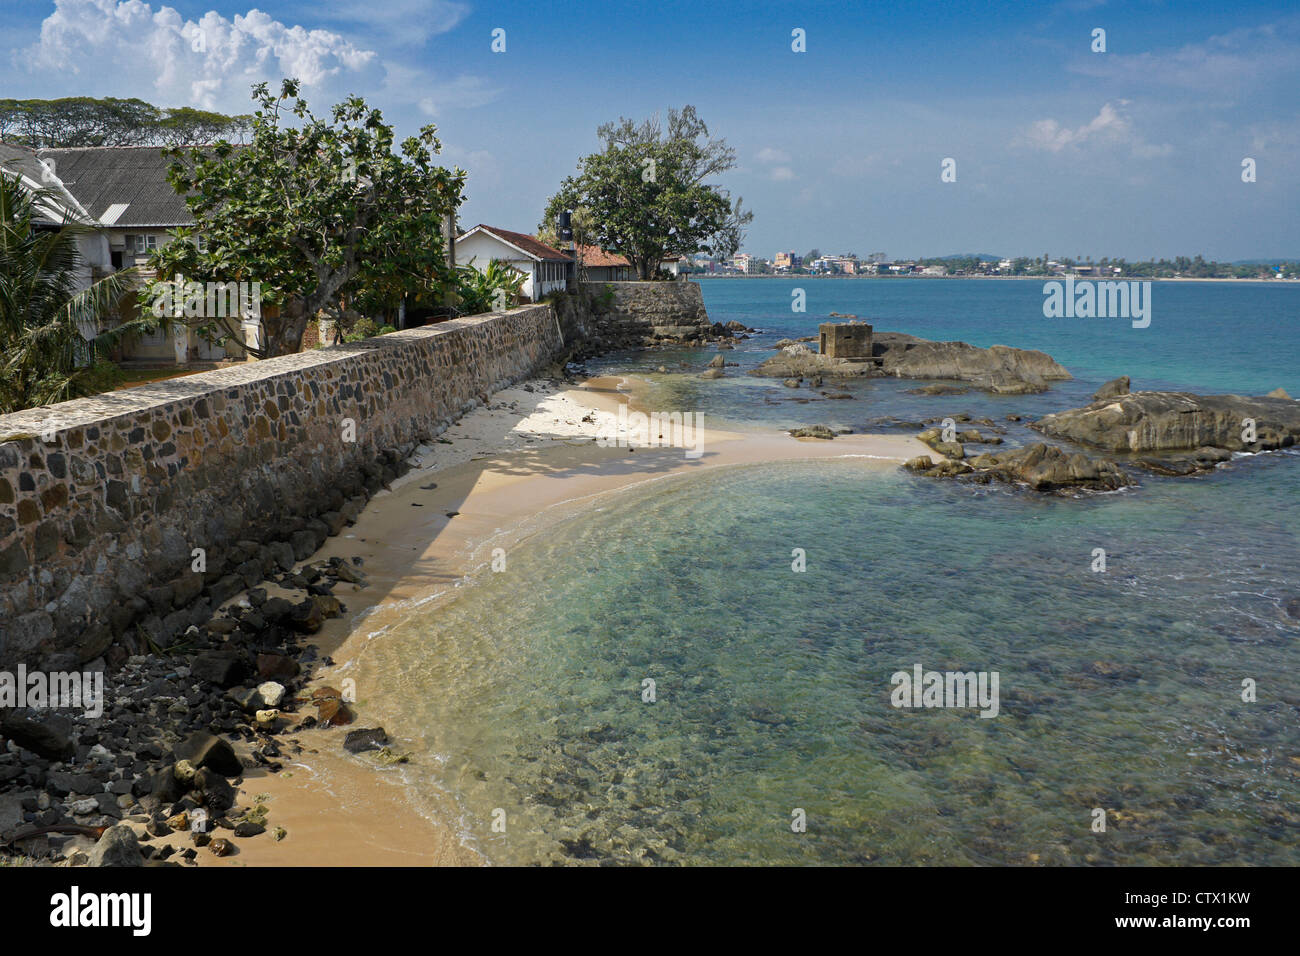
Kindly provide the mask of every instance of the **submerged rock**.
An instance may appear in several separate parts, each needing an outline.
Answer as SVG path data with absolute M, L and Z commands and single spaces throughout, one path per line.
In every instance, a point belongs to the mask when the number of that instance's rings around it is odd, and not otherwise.
M 347 733 L 344 742 L 344 748 L 347 752 L 356 754 L 371 750 L 378 750 L 388 743 L 388 737 L 383 727 L 373 728 L 360 729 Z
M 1203 396 L 1184 392 L 1144 391 L 1096 401 L 1082 408 L 1050 414 L 1030 425 L 1045 434 L 1114 452 L 1141 452 L 1186 451 L 1207 447 L 1232 451 L 1258 451 L 1289 447 L 1300 438 L 1300 404 L 1281 398 L 1217 395 Z M 1244 440 L 1250 436 L 1252 422 L 1254 442 Z
M 1025 484 L 1037 491 L 1080 488 L 1095 490 L 1113 490 L 1134 484 L 1112 459 L 1092 458 L 1081 453 L 1069 453 L 1056 446 L 1040 443 L 1028 446 L 980 456 L 973 465 L 987 459 L 989 464 L 985 469 L 993 479 Z
M 1125 487 L 1133 483 L 1114 461 L 1107 459 L 1096 459 L 1080 453 L 1070 453 L 1052 445 L 1038 443 L 1027 447 L 1011 449 L 994 453 L 986 452 L 966 461 L 953 456 L 936 464 L 927 455 L 908 460 L 904 467 L 930 477 L 940 478 L 970 476 L 972 480 L 987 482 L 995 480 L 1026 485 L 1036 491 L 1047 492 L 1078 489 L 1104 491 Z M 942 451 L 944 443 L 938 442 L 935 449 Z

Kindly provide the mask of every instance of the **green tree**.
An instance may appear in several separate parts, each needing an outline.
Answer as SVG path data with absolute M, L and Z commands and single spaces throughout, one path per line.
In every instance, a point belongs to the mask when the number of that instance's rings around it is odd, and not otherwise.
M 101 391 L 112 374 L 95 361 L 98 348 L 138 325 L 129 323 L 106 332 L 101 330 L 116 320 L 116 307 L 133 285 L 133 270 L 114 273 L 80 289 L 83 260 L 77 243 L 91 229 L 65 218 L 57 225 L 41 212 L 61 206 L 49 190 L 27 190 L 18 175 L 0 171 L 0 414 Z
M 340 317 L 345 298 L 395 307 L 404 295 L 421 293 L 456 280 L 446 260 L 444 229 L 462 199 L 465 172 L 434 166 L 433 157 L 441 148 L 432 124 L 402 142 L 399 155 L 393 152 L 394 130 L 357 96 L 334 107 L 328 121 L 315 116 L 300 96 L 298 80 L 285 79 L 278 97 L 260 83 L 252 93 L 258 104 L 249 145 L 236 147 L 223 140 L 207 151 L 174 150 L 168 179 L 187 202 L 198 224 L 195 231 L 177 230 L 177 240 L 152 255 L 148 264 L 164 282 L 182 275 L 188 280 L 262 283 L 262 301 L 273 308 L 262 310 L 263 342 L 251 350 L 258 358 L 298 352 L 307 322 L 323 310 Z M 199 332 L 214 341 L 238 335 L 230 320 L 207 316 Z M 145 306 L 159 290 L 153 285 L 140 291 Z
M 597 134 L 604 148 L 579 160 L 577 176 L 567 177 L 547 204 L 542 223 L 554 225 L 558 212 L 586 207 L 592 219 L 591 243 L 624 255 L 633 265 L 640 279 L 648 279 L 667 255 L 689 256 L 701 251 L 721 257 L 732 255 L 739 247 L 753 214 L 743 209 L 741 198 L 734 199 L 711 179 L 735 166 L 735 152 L 724 140 L 710 138 L 708 128 L 690 105 L 669 111 L 665 125 L 656 116 L 640 123 L 624 118 L 598 127 Z
M 139 99 L 69 97 L 52 100 L 0 98 L 0 140 L 22 144 L 34 149 L 107 146 L 168 146 L 205 144 L 220 138 L 242 138 L 250 128 L 251 116 L 233 116 L 185 107 L 161 109 Z

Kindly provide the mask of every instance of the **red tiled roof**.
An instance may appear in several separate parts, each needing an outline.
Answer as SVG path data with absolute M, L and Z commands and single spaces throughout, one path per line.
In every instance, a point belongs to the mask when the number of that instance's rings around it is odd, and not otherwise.
M 623 256 L 609 252 L 593 245 L 578 245 L 577 250 L 587 267 L 630 267 L 631 263 Z
M 458 238 L 458 242 L 475 229 L 480 229 L 489 233 L 504 241 L 509 243 L 540 259 L 547 260 L 571 261 L 570 257 L 561 251 L 543 243 L 532 235 L 519 233 L 483 224 L 479 224 Z

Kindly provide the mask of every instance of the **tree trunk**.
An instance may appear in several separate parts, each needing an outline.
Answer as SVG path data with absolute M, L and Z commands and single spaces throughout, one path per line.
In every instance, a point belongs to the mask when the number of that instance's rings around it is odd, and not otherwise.
M 300 349 L 306 325 L 310 317 L 304 299 L 299 296 L 292 296 L 286 303 L 281 312 L 278 323 L 273 327 L 263 326 L 266 336 L 265 349 L 268 357 L 292 354 L 297 353 Z

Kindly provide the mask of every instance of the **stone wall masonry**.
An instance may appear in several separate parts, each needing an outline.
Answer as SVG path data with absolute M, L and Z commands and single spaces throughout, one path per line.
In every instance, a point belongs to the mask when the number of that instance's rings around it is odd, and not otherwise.
M 591 295 L 593 304 L 589 332 L 594 337 L 611 342 L 630 341 L 640 344 L 652 344 L 659 341 L 702 340 L 709 335 L 711 326 L 699 284 L 691 281 L 621 281 L 587 283 L 585 288 Z
M 357 515 L 368 496 L 397 474 L 418 443 L 432 437 L 495 390 L 529 376 L 552 360 L 561 348 L 559 325 L 550 305 L 533 305 L 502 313 L 474 317 L 0 416 L 0 670 L 22 663 L 60 669 L 94 660 L 116 645 L 131 653 L 166 646 L 192 624 L 202 624 L 213 609 L 287 559 L 286 544 L 300 561 Z M 193 572 L 194 549 L 203 549 L 204 573 Z M 346 441 L 346 419 L 355 422 L 355 441 Z

